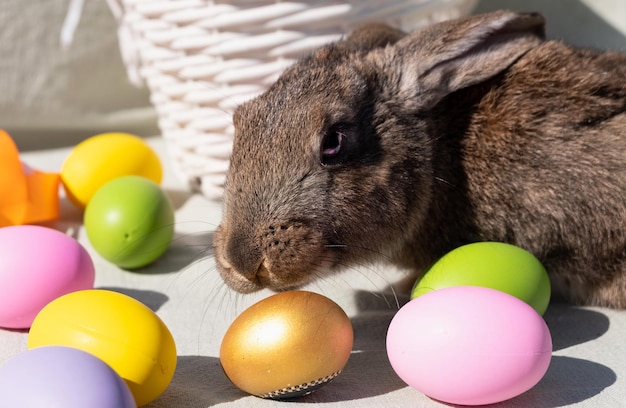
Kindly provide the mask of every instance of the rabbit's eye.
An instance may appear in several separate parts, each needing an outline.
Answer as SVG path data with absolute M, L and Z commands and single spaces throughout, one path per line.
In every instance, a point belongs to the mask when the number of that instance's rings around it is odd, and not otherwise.
M 344 145 L 346 138 L 346 133 L 339 128 L 331 128 L 326 134 L 323 139 L 322 143 L 321 152 L 321 158 L 323 164 L 329 164 L 332 160 L 337 158 L 343 151 Z

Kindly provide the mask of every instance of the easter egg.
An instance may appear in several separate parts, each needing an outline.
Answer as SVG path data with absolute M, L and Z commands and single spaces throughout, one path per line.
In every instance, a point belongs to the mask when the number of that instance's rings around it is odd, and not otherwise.
M 63 346 L 77 348 L 98 357 L 114 369 L 125 381 L 132 393 L 138 406 L 143 406 L 156 398 L 167 388 L 174 374 L 177 361 L 175 343 L 169 330 L 159 317 L 150 309 L 140 302 L 126 295 L 116 292 L 96 289 L 73 292 L 56 299 L 43 308 L 34 320 L 28 338 L 28 348 L 33 349 L 43 346 Z
M 162 167 L 158 156 L 155 152 L 142 138 L 126 133 L 104 133 L 87 139 L 75 146 L 64 162 L 61 168 L 61 179 L 68 197 L 79 208 L 84 209 L 95 192 L 106 183 L 116 178 L 129 175 L 143 176 L 159 184 L 162 178 Z
M 65 347 L 41 347 L 17 355 L 0 368 L 0 406 L 5 407 L 35 408 L 48 407 L 79 408 L 136 408 L 136 404 L 130 391 L 124 381 L 104 362 L 92 355 L 77 349 Z
M 402 380 L 431 398 L 451 404 L 474 405 L 492 404 L 512 398 L 530 389 L 539 382 L 547 370 L 551 359 L 552 343 L 548 328 L 542 317 L 526 303 L 506 293 L 489 288 L 457 286 L 438 290 L 421 296 L 404 305 L 393 318 L 388 329 L 386 346 L 389 360 L 394 370 Z
M 34 318 L 45 305 L 56 298 L 73 291 L 93 288 L 95 276 L 94 265 L 87 251 L 73 238 L 54 229 L 38 226 L 22 225 L 0 228 L 0 327 L 15 329 L 29 328 Z
M 248 308 L 235 319 L 223 337 L 220 350 L 220 361 L 227 376 L 236 386 L 248 393 L 265 398 L 278 399 L 289 399 L 310 393 L 331 381 L 341 372 L 349 358 L 353 342 L 353 333 L 350 321 L 344 311 L 333 301 L 321 295 L 304 291 L 291 291 L 279 293 L 264 299 Z
M 84 224 L 88 238 L 94 249 L 105 259 L 123 268 L 130 269 L 142 267 L 156 260 L 166 251 L 174 235 L 174 209 L 168 197 L 157 184 L 145 178 L 137 176 L 127 176 L 112 180 L 95 193 L 87 207 L 84 216 Z
M 549 303 L 551 290 L 550 283 L 546 270 L 537 258 L 529 252 L 519 247 L 504 243 L 494 242 L 479 242 L 459 247 L 448 253 L 434 263 L 416 283 L 413 289 L 411 297 L 412 299 L 434 290 L 454 286 L 480 286 L 500 290 L 521 299 L 533 307 L 538 313 L 543 314 L 547 308 Z

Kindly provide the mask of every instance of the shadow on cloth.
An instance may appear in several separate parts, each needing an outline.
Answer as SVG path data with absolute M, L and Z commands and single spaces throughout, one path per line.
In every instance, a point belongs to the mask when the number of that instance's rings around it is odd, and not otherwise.
M 149 290 L 132 289 L 120 287 L 99 287 L 95 289 L 107 290 L 116 292 L 124 294 L 133 298 L 139 301 L 151 309 L 152 311 L 157 312 L 169 299 L 169 297 L 163 293 L 155 291 Z
M 598 311 L 570 305 L 563 303 L 553 302 L 549 307 L 544 315 L 552 336 L 553 346 L 553 350 L 556 351 L 597 339 L 608 331 L 610 324 L 609 318 L 605 315 Z
M 523 408 L 530 407 L 557 408 L 571 405 L 585 401 L 597 395 L 616 382 L 617 377 L 614 371 L 603 365 L 587 360 L 563 356 L 553 356 L 548 370 L 544 377 L 535 387 L 523 394 L 510 400 L 485 406 L 487 408 Z
M 209 407 L 221 403 L 230 402 L 248 396 L 244 392 L 239 390 L 231 383 L 223 372 L 218 358 L 205 356 L 178 356 L 176 372 L 169 386 L 161 396 L 151 403 L 144 407 L 149 408 L 182 407 Z
M 175 233 L 171 243 L 165 252 L 154 262 L 144 267 L 133 269 L 128 269 L 127 272 L 151 275 L 173 274 L 180 272 L 189 266 L 213 255 L 213 231 L 204 231 L 206 232 L 186 233 Z

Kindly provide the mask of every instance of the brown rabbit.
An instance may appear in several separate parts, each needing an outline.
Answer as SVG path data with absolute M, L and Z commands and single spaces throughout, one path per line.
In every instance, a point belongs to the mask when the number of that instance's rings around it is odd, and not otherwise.
M 383 259 L 419 274 L 438 257 L 460 245 L 477 241 L 506 241 L 531 251 L 545 264 L 555 288 L 573 302 L 626 308 L 626 55 L 573 48 L 544 38 L 544 19 L 541 15 L 501 11 L 437 24 L 408 35 L 384 25 L 370 25 L 357 30 L 341 42 L 323 47 L 286 71 L 265 94 L 239 107 L 233 116 L 236 132 L 230 168 L 227 175 L 223 219 L 214 239 L 217 266 L 227 285 L 240 292 L 251 292 L 266 287 L 276 290 L 293 288 L 338 269 Z

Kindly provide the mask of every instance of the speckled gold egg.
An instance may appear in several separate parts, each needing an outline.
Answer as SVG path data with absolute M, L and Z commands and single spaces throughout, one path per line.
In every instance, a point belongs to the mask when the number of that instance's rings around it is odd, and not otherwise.
M 351 352 L 353 341 L 353 330 L 348 316 L 335 302 L 321 295 L 305 291 L 290 291 L 277 294 L 262 300 L 248 308 L 234 320 L 224 336 L 220 351 L 220 360 L 225 373 L 234 384 L 245 392 L 265 398 L 280 399 L 289 399 L 310 393 L 331 381 L 341 372 L 347 362 Z

